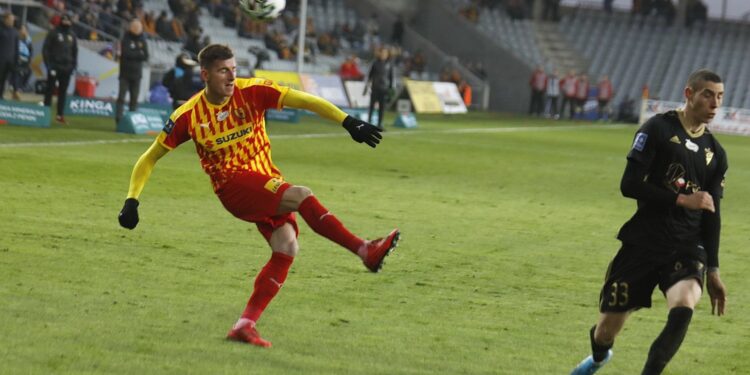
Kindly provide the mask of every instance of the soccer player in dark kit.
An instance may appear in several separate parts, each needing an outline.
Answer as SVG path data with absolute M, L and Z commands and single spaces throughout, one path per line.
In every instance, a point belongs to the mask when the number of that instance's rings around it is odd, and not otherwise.
M 598 323 L 589 331 L 592 355 L 586 358 L 572 371 L 572 375 L 593 374 L 611 359 L 614 340 L 632 311 L 651 306 L 651 295 L 657 284 L 665 296 L 669 311 L 665 327 L 652 344 L 642 374 L 647 375 L 660 374 L 679 348 L 687 332 L 694 310 L 701 296 L 704 277 L 712 305 L 712 314 L 724 315 L 727 293 L 719 275 L 720 200 L 723 194 L 724 178 L 728 165 L 725 151 L 707 127 L 722 103 L 724 87 L 720 77 L 711 71 L 703 69 L 690 74 L 684 92 L 686 102 L 684 108 L 656 115 L 647 121 L 636 133 L 621 183 L 622 195 L 637 200 L 637 210 L 633 217 L 623 225 L 618 236 L 623 245 L 610 264 L 600 296 Z
M 226 46 L 215 44 L 203 48 L 198 57 L 205 88 L 174 111 L 164 128 L 151 146 L 139 159 L 133 169 L 126 201 L 118 217 L 121 226 L 132 230 L 139 223 L 139 197 L 157 161 L 182 143 L 192 140 L 204 171 L 210 176 L 216 195 L 228 211 L 238 218 L 254 224 L 267 241 L 272 252 L 269 261 L 259 272 L 255 280 L 252 294 L 241 316 L 227 335 L 228 339 L 263 347 L 271 346 L 270 342 L 262 338 L 256 329 L 256 324 L 267 306 L 280 290 L 298 251 L 296 212 L 318 234 L 340 245 L 361 259 L 367 269 L 375 273 L 381 269 L 384 259 L 396 246 L 401 233 L 396 229 L 383 238 L 368 241 L 351 233 L 336 216 L 325 208 L 308 187 L 288 183 L 271 159 L 271 141 L 266 133 L 265 110 L 286 107 L 307 109 L 323 117 L 342 124 L 355 141 L 376 147 L 382 137 L 374 126 L 351 117 L 326 100 L 261 78 L 236 78 L 236 62 L 232 50 Z

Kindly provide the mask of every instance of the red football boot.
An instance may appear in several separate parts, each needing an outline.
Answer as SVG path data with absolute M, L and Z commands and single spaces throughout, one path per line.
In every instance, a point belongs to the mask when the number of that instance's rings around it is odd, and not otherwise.
M 229 331 L 227 335 L 228 340 L 243 342 L 262 347 L 270 347 L 272 346 L 271 342 L 263 339 L 255 328 L 255 327 L 250 324 L 246 324 L 238 328 L 234 328 Z
M 397 245 L 400 235 L 399 229 L 394 229 L 388 236 L 371 241 L 367 241 L 366 246 L 367 251 L 363 261 L 364 265 L 372 272 L 378 272 L 382 267 L 385 257 L 389 255 Z

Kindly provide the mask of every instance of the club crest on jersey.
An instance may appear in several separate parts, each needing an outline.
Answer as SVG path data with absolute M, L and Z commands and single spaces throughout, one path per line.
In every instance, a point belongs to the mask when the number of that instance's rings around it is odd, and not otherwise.
M 688 139 L 686 139 L 685 143 L 685 147 L 689 150 L 694 152 L 698 152 L 699 148 L 699 146 Z
M 229 112 L 227 111 L 222 111 L 217 114 L 217 120 L 219 121 L 223 121 L 228 118 L 229 114 Z
M 272 179 L 268 180 L 264 186 L 264 188 L 275 194 L 281 186 L 285 183 L 284 181 L 278 178 L 270 178 Z
M 240 119 L 243 120 L 246 118 L 246 114 L 245 113 L 244 108 L 238 108 L 234 110 L 234 112 L 235 116 Z
M 709 165 L 713 158 L 714 154 L 714 152 L 709 148 L 707 148 L 703 151 L 705 151 L 706 165 Z
M 173 129 L 175 124 L 172 119 L 169 119 L 162 130 L 168 135 L 170 134 Z
M 648 134 L 640 132 L 636 135 L 632 148 L 638 151 L 643 151 L 645 147 L 647 138 L 648 138 Z

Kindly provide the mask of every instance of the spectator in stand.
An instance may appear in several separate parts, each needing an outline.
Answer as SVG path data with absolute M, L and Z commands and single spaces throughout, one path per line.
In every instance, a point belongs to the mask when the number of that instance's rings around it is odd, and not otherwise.
M 115 17 L 112 12 L 112 6 L 108 3 L 104 3 L 99 14 L 98 12 L 98 22 L 102 30 L 107 33 L 111 35 L 119 35 L 120 29 L 117 22 Z
M 191 33 L 197 31 L 199 34 L 203 32 L 203 30 L 200 25 L 201 10 L 195 3 L 189 2 L 186 13 L 181 17 L 180 17 L 183 22 L 184 28 L 184 32 L 187 37 Z
M 182 0 L 168 0 L 168 6 L 175 18 L 179 18 L 180 17 L 184 14 L 185 10 L 185 8 L 184 4 Z
M 463 7 L 459 12 L 462 16 L 470 22 L 475 24 L 478 22 L 479 14 L 479 10 L 478 5 L 472 2 Z
M 62 15 L 66 13 L 66 6 L 64 1 L 60 0 L 61 1 L 55 1 L 47 4 L 56 11 L 52 15 L 49 19 L 50 24 L 53 28 L 59 26 Z
M 613 4 L 614 0 L 604 0 L 603 6 L 604 12 L 608 14 L 612 14 L 613 12 Z
M 555 22 L 559 21 L 559 14 L 560 0 L 544 0 L 543 7 L 542 19 L 546 21 L 551 21 Z
M 510 18 L 514 20 L 520 20 L 525 18 L 525 9 L 523 0 L 508 0 L 506 4 L 506 11 Z
M 700 22 L 702 26 L 706 24 L 707 18 L 707 6 L 700 0 L 689 0 L 687 6 L 686 23 L 686 27 L 690 27 L 696 22 Z
M 318 38 L 317 43 L 320 53 L 331 56 L 337 56 L 339 48 L 338 43 L 332 36 L 330 32 L 322 32 Z
M 186 35 L 182 20 L 177 17 L 173 17 L 170 23 L 170 26 L 172 30 L 173 40 L 178 42 L 186 40 Z
M 421 50 L 417 50 L 414 54 L 411 59 L 411 70 L 415 72 L 420 73 L 424 72 L 426 65 L 426 59 L 422 51 Z
M 140 19 L 143 25 L 143 30 L 147 37 L 153 37 L 158 35 L 156 29 L 156 21 L 153 12 L 143 12 L 142 16 Z
M 71 76 L 77 67 L 78 55 L 77 40 L 71 29 L 72 23 L 70 16 L 66 15 L 61 15 L 59 25 L 54 29 L 48 33 L 44 41 L 42 55 L 48 73 L 44 101 L 45 106 L 51 106 L 52 97 L 57 85 L 57 90 L 58 96 L 56 122 L 63 124 L 67 124 L 64 118 L 65 100 Z
M 31 69 L 31 59 L 33 55 L 33 47 L 32 40 L 25 25 L 22 25 L 19 30 L 18 55 L 16 67 L 11 82 L 13 90 L 12 96 L 14 100 L 21 100 L 18 92 L 24 89 L 27 85 L 32 72 Z
M 564 116 L 566 105 L 569 110 L 569 118 L 572 119 L 575 113 L 576 102 L 575 98 L 578 79 L 574 70 L 570 70 L 568 75 L 563 78 L 560 83 L 561 90 L 563 95 L 563 99 L 560 111 L 560 116 L 563 117 Z
M 466 80 L 462 79 L 459 84 L 458 86 L 458 90 L 462 97 L 464 103 L 467 108 L 471 107 L 472 101 L 472 88 L 468 83 Z
M 136 9 L 144 7 L 141 0 L 117 0 L 117 13 L 120 17 L 125 19 L 129 19 L 135 16 Z
M 257 21 L 252 19 L 248 17 L 241 17 L 238 28 L 238 36 L 245 37 L 253 39 L 262 39 L 268 32 L 269 26 L 269 22 Z
M 86 16 L 84 13 L 84 19 L 81 21 L 79 16 L 76 12 L 71 14 L 72 26 L 73 33 L 77 39 L 86 40 L 91 40 L 91 32 L 89 28 L 87 28 L 85 24 L 86 20 Z
M 587 74 L 581 74 L 578 79 L 575 92 L 576 108 L 576 112 L 581 119 L 584 114 L 585 108 L 585 104 L 588 98 L 590 88 Z
M 183 48 L 190 53 L 193 58 L 197 58 L 198 53 L 202 50 L 205 46 L 201 37 L 201 32 L 198 30 L 193 28 L 190 32 L 187 40 Z
M 382 124 L 388 94 L 392 87 L 394 82 L 393 67 L 389 60 L 389 50 L 386 48 L 380 48 L 377 59 L 372 65 L 369 71 L 366 84 L 362 95 L 366 95 L 369 89 L 371 89 L 370 102 L 368 114 L 368 121 L 372 123 L 372 115 L 376 102 L 378 106 L 378 116 L 377 127 L 379 131 L 384 131 Z
M 405 24 L 402 16 L 398 16 L 397 20 L 394 22 L 392 31 L 391 42 L 397 46 L 401 46 L 403 41 L 403 37 L 405 30 Z
M 547 76 L 541 66 L 537 66 L 535 70 L 532 73 L 529 83 L 531 90 L 531 96 L 529 108 L 529 115 L 535 114 L 533 115 L 542 116 L 544 109 L 544 101 L 547 84 Z
M 373 48 L 380 45 L 380 29 L 378 17 L 377 13 L 372 13 L 371 17 L 366 23 L 365 28 L 364 43 L 364 47 L 367 49 Z
M 129 93 L 129 111 L 136 111 L 137 107 L 143 68 L 143 64 L 149 60 L 149 54 L 147 44 L 142 32 L 143 30 L 142 25 L 139 19 L 133 19 L 129 24 L 129 30 L 123 37 L 120 43 L 120 63 L 119 86 L 118 94 L 116 105 L 115 124 L 119 124 L 124 112 L 124 103 L 126 94 Z
M 342 80 L 361 80 L 364 78 L 364 74 L 361 72 L 357 63 L 357 57 L 354 55 L 350 55 L 342 64 L 339 70 L 339 74 Z
M 598 116 L 600 120 L 605 119 L 605 113 L 606 115 L 606 119 L 609 120 L 609 103 L 614 96 L 613 86 L 607 75 L 603 75 L 600 80 L 598 84 Z
M 560 92 L 560 80 L 558 77 L 558 72 L 556 69 L 548 76 L 547 83 L 546 93 L 547 101 L 547 105 L 549 109 L 548 116 L 556 120 L 560 117 L 558 110 L 558 104 Z
M 230 4 L 223 4 L 222 17 L 223 25 L 229 28 L 233 28 L 237 27 L 241 19 L 241 12 L 239 11 L 239 7 L 238 3 L 233 3 L 235 4 L 230 3 Z
M 162 10 L 159 15 L 156 21 L 156 31 L 159 36 L 165 39 L 170 40 L 174 40 L 174 37 L 169 19 L 168 19 L 166 11 Z
M 185 52 L 176 57 L 175 66 L 166 73 L 162 81 L 163 85 L 167 88 L 172 99 L 173 108 L 176 109 L 182 105 L 200 90 L 195 87 L 193 81 L 193 68 L 197 65 L 196 61 L 191 59 Z
M 17 64 L 19 53 L 19 35 L 14 26 L 15 21 L 15 17 L 9 9 L 2 17 L 2 22 L 0 25 L 0 100 L 2 100 L 5 88 L 6 81 L 10 80 Z
M 677 11 L 675 6 L 671 0 L 655 0 L 655 6 L 657 10 L 657 14 L 664 18 L 665 24 L 671 27 L 677 14 Z

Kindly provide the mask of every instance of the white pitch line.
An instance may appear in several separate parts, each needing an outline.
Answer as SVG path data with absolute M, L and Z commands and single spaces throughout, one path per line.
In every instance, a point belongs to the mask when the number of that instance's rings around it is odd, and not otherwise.
M 629 125 L 568 125 L 564 126 L 543 126 L 482 128 L 451 129 L 411 131 L 409 130 L 387 131 L 384 136 L 395 136 L 423 134 L 469 134 L 492 133 L 522 132 L 527 131 L 562 131 L 584 129 L 618 129 L 629 127 Z M 46 142 L 0 143 L 0 149 L 7 148 L 42 147 L 95 145 L 112 144 L 141 143 L 149 143 L 153 142 L 153 138 L 137 138 L 135 139 L 72 141 Z M 342 131 L 338 133 L 325 133 L 282 135 L 270 135 L 270 139 L 300 139 L 325 138 L 348 137 L 348 133 Z
M 140 143 L 153 142 L 153 139 L 144 139 L 132 139 L 110 140 L 98 140 L 76 141 L 43 142 L 34 142 L 12 143 L 0 143 L 0 148 L 13 148 L 34 147 L 57 146 L 69 146 L 92 145 L 108 144 L 129 143 Z

